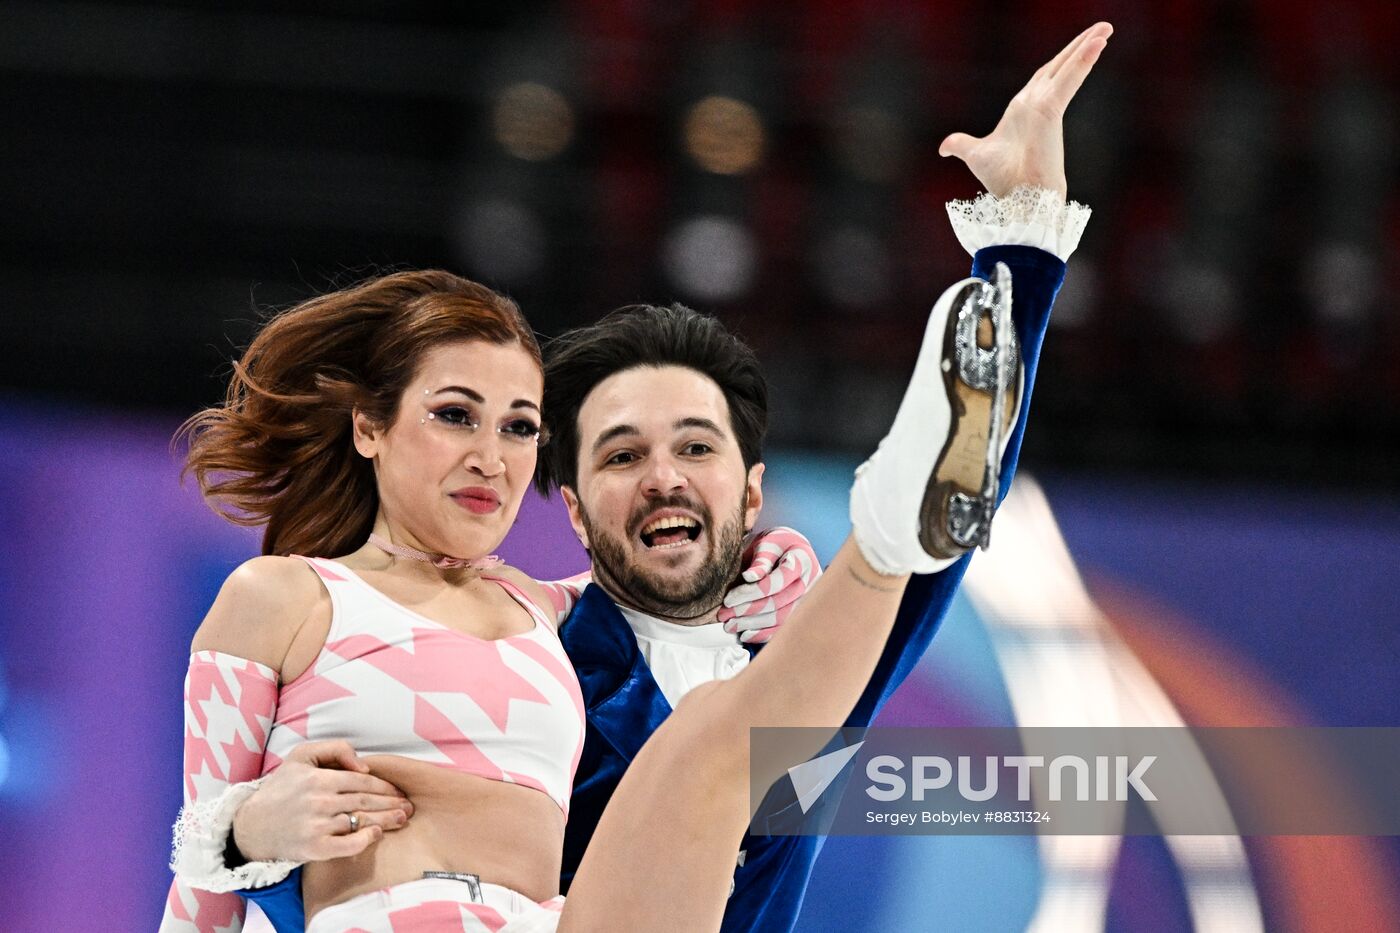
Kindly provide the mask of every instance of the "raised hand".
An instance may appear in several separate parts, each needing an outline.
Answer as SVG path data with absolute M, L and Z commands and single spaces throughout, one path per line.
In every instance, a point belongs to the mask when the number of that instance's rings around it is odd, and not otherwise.
M 744 582 L 728 591 L 716 620 L 725 623 L 725 631 L 738 635 L 743 643 L 760 644 L 768 641 L 821 573 L 821 568 L 809 540 L 795 529 L 779 526 L 757 536 L 745 553 L 746 568 L 740 577 Z
M 304 743 L 291 752 L 281 766 L 239 807 L 233 822 L 233 836 L 239 850 L 249 861 L 287 860 L 301 862 L 331 859 L 356 855 L 381 838 L 384 832 L 401 828 L 412 814 L 413 806 L 394 785 L 371 775 L 348 742 L 336 740 Z M 351 813 L 357 828 L 352 831 Z
M 1002 198 L 1018 185 L 1033 185 L 1058 192 L 1063 197 L 1068 192 L 1064 166 L 1063 117 L 1069 104 L 1098 59 L 1113 31 L 1111 24 L 1102 21 L 1084 31 L 1034 74 L 1028 83 L 1014 96 L 993 132 L 981 138 L 955 132 L 944 139 L 939 149 L 940 156 L 955 156 L 964 162 L 991 195 Z

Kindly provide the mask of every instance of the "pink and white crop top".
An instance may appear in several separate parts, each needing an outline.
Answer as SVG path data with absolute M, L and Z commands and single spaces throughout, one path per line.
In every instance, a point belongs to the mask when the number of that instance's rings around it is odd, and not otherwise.
M 333 612 L 326 644 L 310 667 L 299 677 L 281 687 L 262 772 L 274 770 L 291 750 L 306 740 L 347 739 L 360 755 L 390 754 L 431 762 L 462 772 L 537 789 L 549 795 L 566 814 L 585 734 L 584 704 L 576 674 L 544 613 L 518 588 L 504 579 L 487 576 L 522 605 L 536 622 L 532 631 L 488 641 L 445 626 L 403 607 L 335 561 L 303 557 L 319 575 L 331 597 Z

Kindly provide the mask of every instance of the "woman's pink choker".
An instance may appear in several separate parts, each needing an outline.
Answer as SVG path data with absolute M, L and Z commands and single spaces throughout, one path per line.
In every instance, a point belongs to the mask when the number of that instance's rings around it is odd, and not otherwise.
M 367 541 L 389 554 L 408 559 L 428 563 L 440 569 L 455 569 L 464 568 L 482 570 L 497 566 L 503 563 L 500 557 L 492 555 L 474 559 L 465 559 L 427 552 L 391 542 L 376 533 L 371 533 Z

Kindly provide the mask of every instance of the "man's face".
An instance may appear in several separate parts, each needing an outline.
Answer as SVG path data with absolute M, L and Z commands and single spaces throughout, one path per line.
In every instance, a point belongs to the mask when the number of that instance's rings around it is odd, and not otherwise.
M 652 614 L 676 620 L 709 622 L 739 572 L 744 534 L 752 528 L 761 505 L 762 463 L 745 470 L 724 395 L 716 383 L 693 369 L 672 365 L 635 367 L 610 376 L 590 391 L 578 413 L 579 439 L 577 489 L 562 489 L 575 531 L 592 556 L 594 579 L 622 602 Z

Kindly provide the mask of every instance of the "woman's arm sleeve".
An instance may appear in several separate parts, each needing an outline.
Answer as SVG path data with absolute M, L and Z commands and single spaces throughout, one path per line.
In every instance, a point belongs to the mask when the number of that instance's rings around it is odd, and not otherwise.
M 246 881 L 223 866 L 222 851 L 211 853 L 189 841 L 201 835 L 199 828 L 231 815 L 230 799 L 221 795 L 232 784 L 254 780 L 262 774 L 267 741 L 278 698 L 277 675 L 270 667 L 213 650 L 193 653 L 185 682 L 184 803 L 176 828 L 172 868 L 178 874 L 169 891 L 160 933 L 238 933 L 242 927 L 245 906 L 238 894 L 213 892 L 193 885 L 187 879 L 203 880 L 218 869 L 230 875 L 231 891 Z M 216 857 L 217 864 L 206 864 Z

